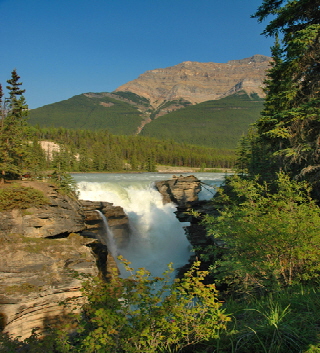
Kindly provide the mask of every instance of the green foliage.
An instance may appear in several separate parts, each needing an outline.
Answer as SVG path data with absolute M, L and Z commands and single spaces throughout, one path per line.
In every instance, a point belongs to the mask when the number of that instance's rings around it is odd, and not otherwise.
M 226 312 L 231 313 L 232 320 L 225 323 L 228 328 L 219 331 L 216 337 L 181 350 L 179 352 L 198 353 L 210 352 L 223 353 L 312 353 L 319 352 L 320 348 L 318 333 L 320 311 L 319 288 L 300 286 L 286 289 L 260 298 L 251 296 L 240 300 L 228 298 L 224 306 Z M 87 347 L 82 348 L 81 345 L 86 336 L 76 337 L 74 332 L 70 338 L 67 328 L 48 331 L 45 337 L 34 332 L 30 337 L 23 341 L 0 333 L 0 352 L 7 353 L 35 353 L 39 352 L 56 353 L 70 353 L 90 351 Z M 117 351 L 112 345 L 99 349 L 103 352 L 125 352 L 125 347 L 119 347 Z M 172 348 L 159 346 L 157 352 L 171 352 Z M 96 326 L 100 324 L 101 311 L 98 311 Z M 94 281 L 95 288 L 100 288 L 100 283 Z M 100 342 L 96 341 L 91 344 L 97 348 Z M 94 300 L 98 309 L 106 305 L 98 305 L 98 301 Z M 111 302 L 115 303 L 118 308 L 118 301 Z M 138 349 L 133 352 L 140 352 Z M 147 321 L 145 317 L 143 322 Z
M 22 341 L 17 337 L 12 337 L 4 333 L 0 333 L 0 353 L 14 353 L 18 352 L 23 353 L 44 353 L 42 352 L 51 353 L 72 353 L 71 347 L 67 340 L 67 333 L 62 331 L 56 331 L 44 336 L 36 332 L 38 331 L 35 329 L 31 336 Z
M 61 146 L 59 153 L 55 153 L 52 160 L 47 160 L 47 168 L 59 169 L 63 168 L 67 171 L 78 171 L 82 172 L 93 171 L 106 171 L 110 172 L 119 171 L 154 171 L 157 164 L 179 166 L 187 166 L 200 168 L 204 163 L 209 168 L 229 168 L 233 166 L 235 159 L 234 151 L 225 149 L 221 150 L 177 143 L 173 141 L 164 141 L 142 136 L 119 136 L 111 135 L 107 130 L 91 131 L 87 130 L 55 129 L 47 129 L 29 128 L 35 139 L 40 141 L 45 140 L 53 141 L 57 143 Z
M 144 136 L 151 136 L 159 139 L 172 139 L 178 142 L 210 147 L 234 149 L 238 140 L 248 129 L 250 124 L 254 122 L 258 117 L 263 105 L 263 100 L 256 97 L 252 97 L 242 92 L 216 101 L 209 101 L 201 103 L 171 112 L 154 120 L 145 126 L 141 133 Z
M 51 181 L 57 185 L 60 193 L 62 193 L 66 194 L 70 196 L 77 197 L 77 186 L 75 181 L 72 176 L 68 173 L 64 171 L 54 171 L 50 178 Z
M 4 179 L 16 177 L 22 175 L 23 163 L 23 159 L 27 154 L 25 130 L 26 120 L 28 110 L 23 93 L 26 92 L 19 87 L 23 84 L 19 80 L 20 78 L 14 69 L 11 74 L 11 79 L 7 80 L 8 86 L 6 87 L 9 91 L 10 97 L 3 102 L 3 96 L 2 87 L 0 90 L 0 108 L 1 112 L 0 131 L 0 169 L 2 176 L 2 183 Z
M 35 207 L 43 205 L 48 203 L 48 201 L 42 192 L 36 189 L 30 187 L 26 187 L 18 185 L 13 185 L 8 187 L 0 189 L 0 211 L 5 211 L 15 209 L 15 208 L 20 209 L 26 209 L 30 207 Z
M 247 131 L 249 125 L 257 119 L 262 108 L 263 100 L 254 95 L 250 96 L 242 92 L 216 101 L 209 101 L 192 106 L 186 101 L 167 102 L 160 106 L 162 110 L 168 105 L 176 104 L 186 107 L 161 116 L 144 126 L 141 135 L 153 137 L 159 140 L 173 140 L 177 142 L 216 148 L 235 149 L 237 140 Z M 140 125 L 145 116 L 140 112 L 146 110 L 149 101 L 130 92 L 115 92 L 111 94 L 84 94 L 72 97 L 68 100 L 44 106 L 40 108 L 34 109 L 29 112 L 29 123 L 35 126 L 63 128 L 96 130 L 107 129 L 111 134 L 122 135 L 131 135 L 136 134 Z M 151 118 L 155 116 L 159 109 L 155 111 L 150 107 Z M 119 95 L 119 99 L 114 98 Z
M 213 263 L 211 267 L 221 282 L 228 284 L 230 288 L 243 292 L 273 290 L 300 283 L 318 283 L 320 270 L 319 260 L 320 252 L 320 238 L 319 234 L 320 220 L 320 209 L 310 196 L 310 189 L 305 182 L 290 181 L 287 175 L 280 173 L 278 179 L 272 187 L 254 180 L 247 180 L 234 175 L 228 186 L 233 191 L 227 194 L 221 193 L 220 197 L 225 206 L 218 218 L 207 217 L 205 221 L 208 227 L 209 234 L 219 246 L 214 250 L 207 248 L 208 255 L 211 251 L 219 252 L 220 259 Z
M 27 153 L 23 160 L 23 170 L 26 174 L 30 175 L 30 178 L 34 179 L 42 176 L 43 172 L 47 166 L 45 153 L 36 137 L 33 137 L 31 141 L 26 145 L 26 149 Z M 28 133 L 28 137 L 32 135 Z
M 170 266 L 163 278 L 152 278 L 149 272 L 143 269 L 134 272 L 126 279 L 113 276 L 106 284 L 96 279 L 89 279 L 84 288 L 84 292 L 88 299 L 88 303 L 84 308 L 84 315 L 80 325 L 79 335 L 74 339 L 80 352 L 86 352 L 179 352 L 183 347 L 191 346 L 200 341 L 206 341 L 211 338 L 217 337 L 230 319 L 224 312 L 217 298 L 217 292 L 213 284 L 202 284 L 207 272 L 199 271 L 199 263 L 196 263 L 185 277 L 172 283 L 169 274 L 172 270 Z M 127 271 L 133 271 L 127 262 L 126 263 Z
M 166 112 L 165 108 L 166 109 L 167 107 L 170 112 L 170 107 L 180 107 L 180 109 L 184 107 L 186 107 L 192 105 L 192 103 L 181 98 L 178 100 L 170 101 L 166 101 L 161 104 L 154 110 L 151 109 L 150 119 L 155 119 L 160 114 L 161 117 L 164 114 L 161 112 Z
M 118 92 L 113 92 L 112 94 L 129 100 L 138 104 L 141 104 L 145 106 L 149 106 L 150 105 L 150 101 L 146 98 L 138 95 L 132 92 L 126 91 L 116 91 Z
M 300 352 L 299 335 L 290 327 L 287 326 L 285 322 L 286 317 L 290 311 L 289 305 L 284 308 L 281 307 L 278 302 L 271 302 L 267 305 L 264 305 L 257 309 L 245 309 L 256 311 L 252 316 L 250 321 L 255 324 L 255 327 L 249 327 L 238 335 L 237 345 L 238 351 L 247 352 L 252 351 L 277 352 L 287 350 L 291 352 Z
M 226 302 L 226 308 L 227 312 L 232 313 L 232 320 L 228 328 L 215 343 L 218 348 L 215 352 L 222 353 L 227 353 L 231 352 L 242 353 L 283 353 L 294 352 L 298 353 L 302 352 L 307 353 L 319 352 L 319 342 L 318 331 L 320 304 L 319 297 L 319 288 L 301 286 L 297 287 L 291 287 L 287 289 L 261 297 L 249 296 L 244 299 L 236 300 L 229 298 Z
M 272 19 L 263 33 L 270 36 L 275 36 L 276 40 L 272 52 L 273 61 L 267 77 L 265 90 L 267 94 L 264 108 L 259 119 L 256 124 L 257 130 L 257 135 L 253 142 L 252 148 L 264 154 L 265 170 L 269 170 L 272 179 L 278 171 L 283 170 L 301 180 L 307 180 L 313 183 L 316 197 L 320 198 L 318 190 L 320 170 L 319 162 L 320 94 L 320 67 L 319 63 L 320 55 L 320 40 L 319 7 L 316 1 L 310 0 L 287 1 L 264 0 L 255 15 L 260 22 L 272 15 Z M 255 168 L 255 163 L 250 161 L 248 171 L 252 175 L 259 173 L 261 178 L 267 179 L 260 168 Z
M 135 133 L 142 120 L 138 108 L 126 102 L 112 98 L 93 94 L 90 96 L 81 94 L 64 101 L 47 105 L 43 107 L 31 110 L 29 114 L 29 123 L 33 125 L 38 125 L 44 127 L 61 127 L 75 129 L 79 128 L 92 130 L 107 129 L 114 134 L 118 134 L 131 135 Z

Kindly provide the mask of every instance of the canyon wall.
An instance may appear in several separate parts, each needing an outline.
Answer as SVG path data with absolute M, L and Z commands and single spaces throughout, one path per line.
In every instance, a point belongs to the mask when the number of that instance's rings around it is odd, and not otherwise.
M 25 186 L 31 186 L 41 190 L 47 196 L 48 204 L 23 210 L 17 209 L 0 213 L 0 329 L 15 336 L 19 336 L 23 339 L 29 336 L 34 328 L 39 328 L 40 332 L 67 319 L 67 314 L 77 306 L 78 312 L 83 300 L 81 289 L 82 279 L 73 276 L 74 272 L 106 278 L 109 274 L 111 269 L 116 267 L 115 261 L 108 251 L 104 222 L 97 210 L 106 216 L 110 228 L 119 243 L 128 241 L 129 229 L 128 219 L 121 207 L 116 207 L 109 203 L 105 202 L 100 203 L 87 201 L 80 202 L 75 198 L 60 194 L 54 185 L 40 182 L 21 182 Z M 60 303 L 74 297 L 71 306 L 64 306 Z

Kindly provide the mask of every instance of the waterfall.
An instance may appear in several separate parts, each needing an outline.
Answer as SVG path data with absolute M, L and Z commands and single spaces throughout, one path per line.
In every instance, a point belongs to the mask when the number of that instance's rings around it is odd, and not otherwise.
M 130 240 L 125 246 L 115 249 L 115 253 L 121 255 L 132 263 L 132 267 L 136 269 L 142 267 L 146 268 L 155 276 L 160 276 L 167 268 L 167 264 L 173 262 L 174 268 L 179 268 L 188 262 L 190 255 L 190 245 L 186 237 L 183 227 L 190 223 L 180 223 L 175 216 L 176 207 L 172 204 L 163 205 L 161 194 L 153 186 L 154 181 L 170 179 L 170 175 L 155 173 L 117 174 L 90 173 L 73 174 L 73 176 L 78 185 L 79 199 L 95 201 L 106 201 L 122 207 L 128 216 L 131 230 Z M 194 173 L 198 178 L 213 187 L 219 186 L 224 179 L 225 173 Z M 202 199 L 208 199 L 212 197 L 212 192 L 204 188 L 198 196 Z
M 97 210 L 96 211 L 100 216 L 103 221 L 103 225 L 106 235 L 105 239 L 107 244 L 108 249 L 115 260 L 117 258 L 118 254 L 118 252 L 114 237 L 113 233 L 108 224 L 108 222 L 105 216 L 101 211 Z
M 174 268 L 178 268 L 186 264 L 190 256 L 190 245 L 186 237 L 183 227 L 190 223 L 182 223 L 178 221 L 175 214 L 176 208 L 173 204 L 169 204 L 163 205 L 162 197 L 158 191 L 153 188 L 152 183 L 134 183 L 129 185 L 117 182 L 96 182 L 82 181 L 78 183 L 79 197 L 81 199 L 96 201 L 106 201 L 122 207 L 128 216 L 131 230 L 129 243 L 121 248 L 114 248 L 116 243 L 110 243 L 111 249 L 116 255 L 121 255 L 132 263 L 132 267 L 136 269 L 142 267 L 146 268 L 155 276 L 159 276 L 166 270 L 169 263 L 173 262 Z M 112 239 L 112 236 L 107 237 Z

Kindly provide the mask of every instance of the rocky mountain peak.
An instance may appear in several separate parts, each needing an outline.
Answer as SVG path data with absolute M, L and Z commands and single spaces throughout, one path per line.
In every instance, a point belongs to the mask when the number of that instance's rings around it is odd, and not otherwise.
M 249 94 L 255 93 L 262 97 L 264 96 L 263 87 L 263 82 L 265 78 L 265 74 L 270 62 L 271 58 L 263 55 L 255 55 L 248 58 L 237 60 L 232 60 L 225 63 L 203 63 L 190 61 L 186 61 L 174 66 L 147 71 L 139 76 L 138 78 L 119 87 L 114 91 L 123 91 L 132 92 L 138 95 L 149 99 L 152 106 L 157 107 L 165 101 L 169 101 L 183 99 L 189 101 L 194 104 L 209 100 L 216 100 L 234 93 L 240 90 L 244 90 Z
M 251 56 L 251 57 L 238 60 L 231 60 L 226 63 L 228 64 L 235 65 L 239 64 L 242 65 L 256 63 L 265 63 L 269 64 L 271 58 L 263 55 L 256 54 L 256 55 Z

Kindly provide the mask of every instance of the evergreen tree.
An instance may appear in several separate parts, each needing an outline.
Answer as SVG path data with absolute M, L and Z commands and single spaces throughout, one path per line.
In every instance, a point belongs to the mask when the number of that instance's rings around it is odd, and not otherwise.
M 30 140 L 27 146 L 28 150 L 28 154 L 24 160 L 24 166 L 27 170 L 31 178 L 39 177 L 41 176 L 41 172 L 46 169 L 47 164 L 45 151 L 42 148 L 37 138 L 38 137 L 33 137 L 32 141 L 31 142 Z
M 320 46 L 320 16 L 319 1 L 309 0 L 264 0 L 254 16 L 261 22 L 269 16 L 273 16 L 263 33 L 268 36 L 275 36 L 276 40 L 272 52 L 273 61 L 267 75 L 266 84 L 266 97 L 264 109 L 260 118 L 256 123 L 257 135 L 250 148 L 264 153 L 264 158 L 263 168 L 269 172 L 269 177 L 273 178 L 277 172 L 283 170 L 287 172 L 293 177 L 315 181 L 319 179 L 320 173 Z M 255 175 L 264 172 L 250 159 L 248 166 L 249 173 Z M 251 153 L 254 159 L 256 154 Z
M 18 82 L 20 78 L 17 74 L 16 70 L 13 70 L 11 74 L 11 79 L 7 80 L 8 86 L 5 87 L 9 90 L 10 97 L 5 102 L 5 106 L 1 108 L 2 112 L 0 142 L 0 167 L 3 183 L 5 178 L 21 176 L 23 169 L 23 160 L 27 152 L 26 144 L 25 131 L 26 122 L 25 120 L 28 110 L 23 94 L 26 90 L 21 89 L 22 82 Z M 1 89 L 1 101 L 3 96 Z

